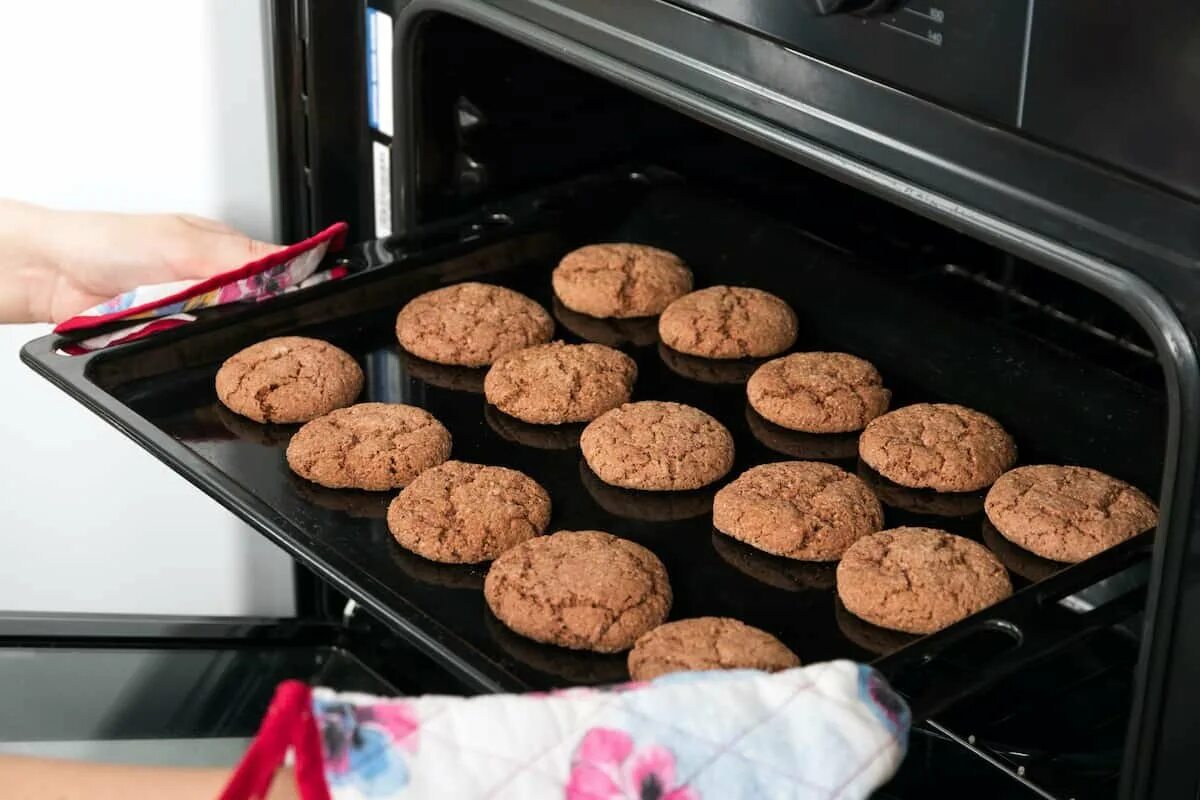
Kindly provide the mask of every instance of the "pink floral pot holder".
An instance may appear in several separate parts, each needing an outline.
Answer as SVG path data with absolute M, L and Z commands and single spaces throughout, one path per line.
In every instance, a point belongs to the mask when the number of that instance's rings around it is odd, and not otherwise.
M 646 684 L 628 684 L 610 689 L 574 689 L 548 694 L 388 699 L 317 689 L 303 695 L 306 706 L 291 722 L 297 730 L 273 744 L 274 764 L 266 763 L 261 740 L 273 738 L 269 718 L 223 800 L 249 799 L 247 774 L 257 772 L 259 786 L 290 746 L 304 800 L 407 800 L 411 798 L 561 798 L 565 800 L 737 800 L 741 798 L 865 798 L 893 775 L 904 755 L 910 724 L 908 708 L 873 669 L 848 661 L 836 661 L 770 674 L 747 671 L 673 674 Z M 322 768 L 311 767 L 315 755 Z

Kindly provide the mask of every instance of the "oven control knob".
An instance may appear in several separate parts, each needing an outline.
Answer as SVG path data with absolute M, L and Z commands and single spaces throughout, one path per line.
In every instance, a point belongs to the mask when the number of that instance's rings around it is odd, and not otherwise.
M 814 9 L 818 15 L 826 15 L 842 13 L 851 13 L 861 15 L 866 15 L 885 12 L 889 10 L 896 4 L 894 0 L 813 0 Z

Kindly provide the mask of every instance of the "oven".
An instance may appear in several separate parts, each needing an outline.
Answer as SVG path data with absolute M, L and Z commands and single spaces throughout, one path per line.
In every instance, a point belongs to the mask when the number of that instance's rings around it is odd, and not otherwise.
M 672 616 L 731 615 L 777 634 L 807 662 L 843 657 L 873 662 L 911 702 L 918 721 L 905 765 L 881 797 L 1192 797 L 1200 784 L 1192 677 L 1200 667 L 1195 486 L 1200 394 L 1194 334 L 1199 325 L 1200 108 L 1188 98 L 1200 75 L 1199 11 L 1178 0 L 1088 8 L 1051 0 L 912 0 L 488 0 L 277 0 L 273 6 L 279 191 L 289 241 L 343 219 L 356 243 L 337 256 L 349 277 L 256 305 L 219 309 L 186 326 L 86 356 L 66 356 L 54 336 L 29 343 L 23 359 L 291 554 L 299 565 L 299 618 L 230 625 L 193 621 L 11 621 L 0 632 L 10 649 L 223 654 L 233 647 L 251 661 L 219 661 L 236 678 L 257 662 L 264 677 L 246 683 L 241 708 L 259 708 L 274 677 L 305 677 L 349 689 L 477 692 L 534 689 L 623 679 L 622 659 L 560 651 L 515 637 L 485 610 L 481 568 L 431 564 L 398 548 L 383 521 L 389 497 L 317 489 L 290 475 L 282 455 L 291 429 L 240 421 L 217 404 L 212 378 L 222 359 L 258 339 L 289 332 L 324 338 L 350 351 L 365 368 L 365 398 L 426 406 L 452 430 L 455 458 L 518 467 L 545 485 L 555 502 L 554 528 L 610 530 L 652 548 L 667 565 L 677 597 Z M 485 405 L 479 371 L 439 367 L 408 357 L 395 343 L 394 314 L 407 299 L 438 286 L 475 277 L 521 290 L 553 310 L 559 338 L 619 345 L 639 361 L 638 399 L 683 399 L 713 414 L 735 434 L 736 469 L 787 457 L 829 461 L 870 476 L 851 440 L 794 436 L 758 418 L 745 406 L 745 365 L 679 357 L 659 344 L 653 323 L 595 321 L 553 304 L 548 272 L 569 249 L 597 241 L 637 241 L 676 251 L 695 271 L 697 286 L 735 282 L 776 292 L 798 311 L 801 350 L 846 350 L 875 362 L 896 394 L 894 402 L 955 401 L 995 415 L 1016 438 L 1021 462 L 1090 465 L 1137 485 L 1159 500 L 1160 527 L 1074 566 L 1045 562 L 990 535 L 976 498 L 943 498 L 882 485 L 887 527 L 923 523 L 982 541 L 1000 556 L 1018 589 L 1012 597 L 933 636 L 903 637 L 861 624 L 837 603 L 831 570 L 759 554 L 715 532 L 704 493 L 655 501 L 601 484 L 581 462 L 574 428 L 525 426 Z

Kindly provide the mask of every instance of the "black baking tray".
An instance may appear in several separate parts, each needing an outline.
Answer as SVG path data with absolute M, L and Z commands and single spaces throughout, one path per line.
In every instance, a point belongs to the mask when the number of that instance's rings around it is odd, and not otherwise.
M 326 339 L 355 355 L 367 375 L 362 400 L 414 403 L 430 410 L 453 432 L 453 458 L 519 468 L 541 482 L 554 500 L 551 529 L 601 529 L 638 541 L 663 558 L 675 593 L 671 617 L 730 615 L 776 634 L 806 662 L 838 658 L 873 661 L 911 694 L 931 692 L 930 710 L 1136 609 L 1138 591 L 1085 607 L 1060 600 L 1120 570 L 1137 569 L 1148 553 L 1148 534 L 1071 569 L 1005 550 L 1018 591 L 1012 599 L 932 637 L 907 637 L 873 628 L 853 618 L 836 602 L 833 565 L 813 565 L 765 556 L 713 531 L 709 491 L 655 495 L 606 487 L 587 471 L 577 446 L 579 426 L 535 427 L 502 416 L 483 401 L 481 372 L 427 364 L 400 352 L 393 332 L 397 309 L 420 292 L 466 279 L 488 280 L 525 292 L 554 310 L 561 339 L 601 341 L 625 348 L 639 363 L 634 399 L 676 399 L 707 410 L 731 429 L 737 445 L 733 476 L 755 464 L 794 457 L 823 458 L 880 481 L 856 461 L 854 437 L 804 437 L 775 428 L 747 410 L 743 383 L 754 363 L 708 361 L 675 355 L 658 344 L 653 321 L 608 323 L 572 315 L 552 302 L 548 273 L 564 252 L 590 241 L 638 241 L 671 249 L 692 265 L 698 286 L 724 282 L 757 286 L 787 298 L 801 318 L 797 349 L 838 349 L 876 362 L 899 404 L 953 400 L 995 415 L 1015 435 L 1022 463 L 1076 463 L 1096 467 L 1157 493 L 1166 407 L 1159 388 L 1129 378 L 1105 363 L 1029 333 L 1019 310 L 993 309 L 942 285 L 947 273 L 926 249 L 906 250 L 893 262 L 859 256 L 851 242 L 831 242 L 793 222 L 667 173 L 643 170 L 594 176 L 527 195 L 399 240 L 373 241 L 346 251 L 351 277 L 254 306 L 218 310 L 195 323 L 137 342 L 84 356 L 59 355 L 62 339 L 51 336 L 29 343 L 21 356 L 28 363 L 480 691 L 515 690 L 624 679 L 624 657 L 572 652 L 533 643 L 507 631 L 488 612 L 481 591 L 485 568 L 435 565 L 403 550 L 389 536 L 383 515 L 391 495 L 325 490 L 291 475 L 283 453 L 293 428 L 259 425 L 220 408 L 213 389 L 214 374 L 225 357 L 262 338 L 294 333 Z M 984 530 L 980 496 L 933 496 L 884 485 L 886 525 L 932 525 L 996 545 Z

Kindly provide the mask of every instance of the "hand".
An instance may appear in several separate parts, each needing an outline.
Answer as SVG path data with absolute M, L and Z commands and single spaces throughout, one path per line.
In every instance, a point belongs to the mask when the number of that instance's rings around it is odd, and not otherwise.
M 56 211 L 0 199 L 0 322 L 62 321 L 112 297 L 140 285 L 205 278 L 240 266 L 282 248 L 248 238 L 222 223 L 189 215 L 162 214 L 144 215 Z

